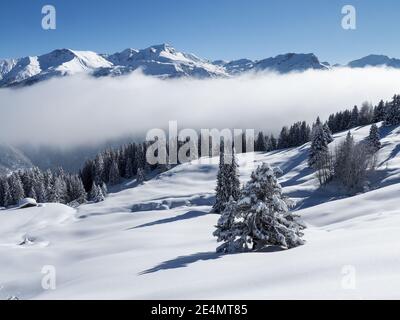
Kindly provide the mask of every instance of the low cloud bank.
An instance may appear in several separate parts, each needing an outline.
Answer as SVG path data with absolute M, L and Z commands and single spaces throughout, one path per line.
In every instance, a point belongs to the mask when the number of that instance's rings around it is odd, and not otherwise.
M 318 114 L 324 119 L 329 114 L 366 101 L 376 104 L 380 99 L 388 100 L 394 93 L 400 93 L 400 70 L 381 68 L 353 69 L 342 68 L 330 71 L 310 71 L 295 74 L 281 75 L 271 73 L 247 75 L 231 79 L 218 79 L 200 80 L 186 79 L 162 80 L 135 73 L 127 77 L 95 79 L 87 76 L 74 76 L 44 82 L 31 87 L 20 89 L 0 89 L 0 141 L 13 144 L 52 145 L 68 147 L 97 143 L 127 135 L 136 135 L 144 138 L 147 131 L 153 128 L 167 128 L 169 120 L 177 120 L 180 128 L 245 128 L 276 132 L 283 126 L 299 120 L 313 121 Z

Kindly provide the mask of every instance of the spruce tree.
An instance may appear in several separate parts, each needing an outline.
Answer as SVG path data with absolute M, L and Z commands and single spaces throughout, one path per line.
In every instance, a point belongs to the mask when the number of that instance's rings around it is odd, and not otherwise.
M 25 194 L 21 180 L 18 173 L 14 173 L 9 177 L 10 195 L 11 193 L 12 204 L 15 205 L 22 199 L 25 198 Z
M 385 120 L 386 106 L 383 100 L 381 100 L 377 106 L 374 109 L 373 121 L 376 122 L 380 122 L 384 120 Z
M 326 136 L 326 140 L 328 144 L 334 141 L 334 138 L 333 140 L 331 129 L 329 127 L 328 123 L 326 123 L 323 125 L 323 129 Z
M 99 186 L 94 182 L 93 182 L 91 190 L 89 196 L 89 200 L 94 202 L 97 203 L 105 200 L 105 196 L 102 191 L 102 188 Z
M 328 137 L 321 123 L 318 118 L 313 128 L 312 136 L 311 140 L 311 144 L 308 163 L 311 168 L 317 169 L 318 165 L 323 161 L 324 161 L 329 154 L 328 143 Z
M 137 170 L 137 177 L 136 179 L 138 184 L 143 184 L 145 180 L 145 172 L 144 168 L 140 167 Z
M 296 221 L 296 217 L 289 212 L 288 205 L 289 201 L 283 197 L 281 187 L 278 182 L 273 169 L 268 165 L 264 163 L 255 170 L 251 175 L 251 179 L 242 190 L 241 197 L 237 203 L 231 199 L 226 206 L 217 225 L 217 229 L 214 233 L 223 244 L 217 248 L 218 252 L 230 253 L 257 250 L 270 246 L 280 246 L 287 249 L 295 247 L 305 243 L 301 238 L 304 234 L 300 231 L 305 228 Z
M 261 132 L 259 132 L 255 143 L 255 149 L 253 149 L 257 152 L 263 152 L 267 151 L 267 149 L 265 137 L 263 133 Z
M 13 201 L 11 193 L 9 184 L 7 179 L 5 178 L 4 177 L 1 181 L 2 185 L 1 187 L 2 193 L 2 197 L 1 202 L 2 200 L 2 206 L 7 207 L 13 204 Z
M 351 113 L 350 121 L 348 127 L 348 129 L 350 129 L 358 126 L 359 124 L 359 111 L 357 106 L 354 106 L 354 107 Z
M 117 161 L 114 160 L 111 165 L 109 173 L 109 177 L 108 180 L 111 185 L 114 185 L 119 183 L 120 179 L 120 175 Z
M 225 185 L 226 181 L 225 177 L 224 152 L 223 148 L 221 148 L 220 155 L 219 164 L 219 168 L 218 172 L 217 177 L 216 196 L 215 203 L 213 206 L 212 212 L 219 213 L 220 213 L 224 210 L 225 206 L 226 203 L 229 198 L 228 197 L 226 187 Z
M 386 112 L 384 125 L 387 126 L 399 125 L 400 123 L 400 95 L 395 95 L 392 100 L 392 101 L 387 108 Z
M 231 197 L 235 200 L 239 199 L 240 189 L 240 184 L 238 170 L 238 166 L 237 161 L 234 150 L 228 154 L 225 154 L 224 148 L 222 144 L 220 154 L 219 170 L 217 176 L 216 199 L 213 208 L 212 212 L 218 213 L 222 213 L 227 203 Z
M 381 147 L 380 137 L 379 130 L 376 124 L 373 124 L 370 129 L 369 135 L 367 138 L 367 143 L 368 147 L 371 152 L 372 153 L 376 153 Z

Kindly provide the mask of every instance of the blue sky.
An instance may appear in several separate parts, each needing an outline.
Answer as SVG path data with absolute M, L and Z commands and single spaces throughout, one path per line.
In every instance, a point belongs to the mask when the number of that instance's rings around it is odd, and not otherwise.
M 42 54 L 56 48 L 68 48 L 112 53 L 129 47 L 143 48 L 153 44 L 168 43 L 180 50 L 191 52 L 208 59 L 235 59 L 245 57 L 258 59 L 288 52 L 313 52 L 322 60 L 342 63 L 372 53 L 382 53 L 400 58 L 400 42 L 397 34 L 400 29 L 400 2 L 396 0 L 263 0 L 206 0 L 200 1 L 186 0 L 54 0 L 1 0 L 0 35 L 0 58 Z M 41 7 L 46 4 L 53 4 L 57 10 L 57 30 L 46 31 L 41 28 Z M 341 7 L 346 4 L 353 4 L 357 10 L 357 30 L 344 30 L 341 26 Z

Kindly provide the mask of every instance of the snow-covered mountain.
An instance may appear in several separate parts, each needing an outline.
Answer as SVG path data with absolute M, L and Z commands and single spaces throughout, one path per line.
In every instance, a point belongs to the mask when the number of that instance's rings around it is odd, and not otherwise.
M 323 70 L 329 70 L 329 65 L 321 63 L 317 57 L 313 54 L 303 54 L 289 53 L 265 59 L 259 61 L 255 61 L 247 59 L 241 59 L 228 62 L 221 60 L 215 61 L 214 64 L 224 67 L 226 71 L 229 75 L 236 75 L 251 71 L 259 72 L 260 71 L 271 71 L 280 73 L 299 72 L 305 71 L 310 69 Z
M 223 77 L 228 75 L 222 67 L 215 65 L 192 54 L 180 52 L 168 44 L 163 44 L 150 47 L 142 50 L 132 49 L 131 48 L 111 55 L 104 55 L 102 56 L 112 63 L 112 67 L 99 68 L 94 74 L 95 76 L 116 75 L 126 74 L 139 69 L 145 74 L 148 75 L 171 78 L 187 76 L 203 78 L 214 77 Z
M 59 204 L 44 204 L 39 207 L 20 210 L 12 209 L 0 211 L 0 273 L 1 277 L 0 300 L 15 296 L 24 299 L 398 299 L 400 258 L 398 259 L 400 218 L 399 202 L 400 184 L 400 127 L 381 127 L 382 149 L 378 152 L 377 169 L 368 192 L 351 197 L 342 196 L 335 187 L 320 188 L 315 172 L 308 167 L 307 161 L 310 144 L 286 150 L 238 156 L 241 182 L 248 181 L 254 166 L 264 162 L 281 167 L 283 174 L 279 179 L 285 195 L 296 201 L 295 211 L 306 222 L 305 238 L 306 244 L 291 250 L 244 253 L 229 255 L 215 254 L 217 243 L 212 235 L 219 216 L 209 213 L 214 200 L 218 158 L 213 158 L 211 162 L 197 161 L 180 165 L 138 186 L 134 180 L 126 182 L 111 192 L 104 202 L 83 205 L 76 209 Z M 44 264 L 54 266 L 57 273 L 57 290 L 46 290 L 41 287 L 43 275 L 40 271 Z M 350 130 L 358 142 L 368 136 L 370 125 Z M 335 134 L 332 148 L 346 136 L 347 132 Z M 349 274 L 355 274 L 354 288 L 348 280 Z
M 26 168 L 31 168 L 33 165 L 30 159 L 19 150 L 16 148 L 6 144 L 0 144 L 0 174 L 6 174 L 11 171 Z
M 21 85 L 27 85 L 51 78 L 82 73 L 87 73 L 97 77 L 126 75 L 138 69 L 145 74 L 162 78 L 192 77 L 199 78 L 215 78 L 236 76 L 248 72 L 271 71 L 281 73 L 300 72 L 308 70 L 329 70 L 340 65 L 331 65 L 327 62 L 320 62 L 317 56 L 311 53 L 307 54 L 299 53 L 288 53 L 269 58 L 258 60 L 242 59 L 230 61 L 218 60 L 212 62 L 192 54 L 179 51 L 167 44 L 161 44 L 142 49 L 135 49 L 131 48 L 112 54 L 100 54 L 90 51 L 78 51 L 67 49 L 58 49 L 43 55 L 12 59 L 0 60 L 0 87 L 9 87 Z M 394 68 L 400 68 L 400 60 L 381 55 L 371 55 L 351 62 L 346 65 L 352 68 L 362 68 L 370 66 L 386 66 Z
M 400 59 L 392 58 L 387 57 L 389 56 L 381 55 L 369 55 L 367 56 L 357 60 L 351 61 L 348 65 L 349 67 L 354 68 L 362 68 L 372 66 L 374 67 L 379 66 L 385 66 L 395 68 L 400 68 Z
M 75 51 L 68 49 L 59 49 L 40 56 L 27 57 L 19 59 L 0 60 L 0 87 L 6 87 L 18 85 L 30 84 L 58 76 L 72 75 L 78 73 L 91 71 L 103 67 L 109 67 L 113 64 L 96 53 L 89 51 Z
M 305 71 L 311 69 L 321 70 L 325 69 L 329 69 L 327 66 L 322 64 L 317 57 L 313 54 L 303 54 L 287 53 L 289 54 L 279 55 L 275 57 L 262 60 L 256 63 L 254 67 L 257 71 L 262 70 L 267 70 L 276 71 L 280 73 L 286 73 L 294 71 Z

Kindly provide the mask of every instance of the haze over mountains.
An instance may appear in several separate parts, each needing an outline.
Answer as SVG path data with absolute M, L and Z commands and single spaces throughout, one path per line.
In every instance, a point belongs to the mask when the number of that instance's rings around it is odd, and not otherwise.
M 12 59 L 0 60 L 0 87 L 8 87 L 29 85 L 51 78 L 82 73 L 87 73 L 96 77 L 125 75 L 140 69 L 144 74 L 164 78 L 194 77 L 199 78 L 211 78 L 232 77 L 248 72 L 272 71 L 284 74 L 292 72 L 300 72 L 308 70 L 328 70 L 341 66 L 337 65 L 332 66 L 327 62 L 321 62 L 315 54 L 289 53 L 255 61 L 246 58 L 232 61 L 217 60 L 213 62 L 188 53 L 181 52 L 166 43 L 139 50 L 130 48 L 114 54 L 101 54 L 90 51 L 78 51 L 67 49 L 58 49 L 44 55 Z M 400 68 L 400 59 L 390 58 L 383 55 L 369 55 L 361 59 L 349 62 L 346 66 L 352 68 L 357 68 L 385 66 L 393 68 Z

